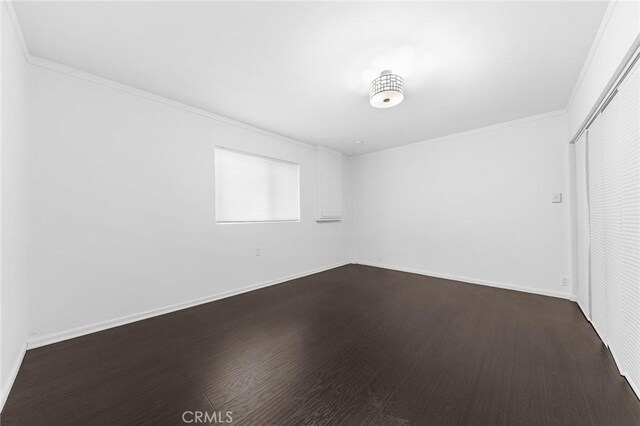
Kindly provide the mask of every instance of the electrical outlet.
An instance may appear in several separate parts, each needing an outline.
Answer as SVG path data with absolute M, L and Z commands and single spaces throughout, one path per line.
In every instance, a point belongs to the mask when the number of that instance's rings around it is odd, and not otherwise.
M 568 287 L 569 285 L 569 279 L 567 277 L 563 277 L 562 280 L 562 286 L 564 287 Z
M 261 248 L 259 247 L 257 247 L 255 251 L 255 255 L 257 256 L 261 256 Z

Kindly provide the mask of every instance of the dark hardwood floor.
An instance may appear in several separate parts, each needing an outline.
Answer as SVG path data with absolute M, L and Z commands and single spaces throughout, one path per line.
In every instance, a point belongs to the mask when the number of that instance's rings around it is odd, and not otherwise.
M 623 377 L 619 376 L 611 356 L 574 303 L 564 300 L 362 266 L 350 265 L 272 287 L 28 351 L 2 415 L 2 425 L 49 425 L 182 424 L 183 411 L 232 412 L 233 424 L 395 424 L 482 425 L 640 425 L 640 403 Z

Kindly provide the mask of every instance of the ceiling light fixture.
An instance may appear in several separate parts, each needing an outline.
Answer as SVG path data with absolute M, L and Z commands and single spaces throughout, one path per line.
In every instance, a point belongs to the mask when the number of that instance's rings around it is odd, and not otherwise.
M 380 76 L 373 80 L 370 87 L 370 104 L 376 108 L 389 108 L 397 105 L 402 102 L 404 98 L 403 89 L 403 79 L 401 76 L 394 74 L 389 70 L 384 70 L 380 75 Z

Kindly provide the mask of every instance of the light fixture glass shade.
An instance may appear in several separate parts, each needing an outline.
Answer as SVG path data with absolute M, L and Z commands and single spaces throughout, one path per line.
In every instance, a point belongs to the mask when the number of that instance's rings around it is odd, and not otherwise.
M 370 104 L 376 108 L 389 108 L 397 105 L 402 102 L 404 98 L 403 89 L 403 80 L 401 76 L 394 74 L 388 70 L 384 70 L 380 76 L 372 81 L 370 88 Z

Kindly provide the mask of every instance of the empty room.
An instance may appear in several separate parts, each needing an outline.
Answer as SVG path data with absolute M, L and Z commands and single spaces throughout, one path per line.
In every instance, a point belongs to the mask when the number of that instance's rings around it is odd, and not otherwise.
M 640 426 L 640 1 L 82 1 L 0 1 L 0 423 L 4 425 L 180 425 L 191 424 L 286 425 L 477 425 Z

